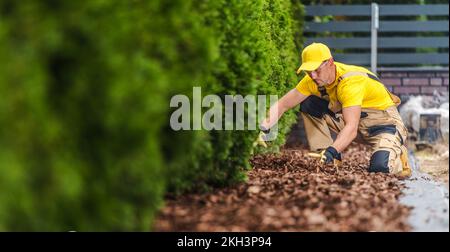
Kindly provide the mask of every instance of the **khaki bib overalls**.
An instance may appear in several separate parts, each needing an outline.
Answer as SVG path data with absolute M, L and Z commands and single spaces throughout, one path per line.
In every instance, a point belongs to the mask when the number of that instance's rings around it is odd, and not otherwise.
M 363 142 L 371 146 L 372 152 L 369 168 L 370 172 L 381 172 L 397 174 L 406 177 L 410 176 L 411 172 L 408 162 L 408 151 L 406 147 L 407 134 L 407 130 L 403 123 L 396 106 L 400 105 L 400 99 L 391 93 L 386 89 L 395 105 L 382 110 L 362 108 L 361 116 L 358 128 L 358 133 Z M 302 111 L 306 134 L 310 149 L 316 151 L 326 148 L 332 144 L 333 140 L 330 133 L 330 129 L 337 133 L 341 131 L 344 126 L 344 121 L 341 114 L 337 113 L 341 109 L 339 104 L 332 104 L 330 101 L 328 110 L 335 113 L 326 113 L 322 116 L 318 117 Z M 348 77 L 358 75 L 362 75 L 379 81 L 377 77 L 369 75 L 363 72 L 349 72 L 338 78 L 338 85 L 341 80 Z M 322 98 L 329 101 L 322 91 Z

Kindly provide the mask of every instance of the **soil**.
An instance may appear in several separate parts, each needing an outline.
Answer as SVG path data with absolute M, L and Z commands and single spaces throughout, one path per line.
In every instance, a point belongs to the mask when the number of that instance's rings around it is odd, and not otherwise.
M 228 188 L 217 189 L 209 193 L 192 193 L 173 198 L 167 198 L 164 206 L 155 220 L 154 231 L 411 231 L 407 219 L 411 208 L 399 203 L 399 199 L 405 186 L 402 181 L 390 174 L 368 173 L 369 152 L 364 145 L 351 145 L 343 155 L 343 165 L 337 170 L 331 166 L 320 166 L 317 159 L 307 156 L 308 151 L 304 149 L 285 149 L 279 154 L 256 155 L 250 160 L 253 168 L 248 174 L 248 182 Z

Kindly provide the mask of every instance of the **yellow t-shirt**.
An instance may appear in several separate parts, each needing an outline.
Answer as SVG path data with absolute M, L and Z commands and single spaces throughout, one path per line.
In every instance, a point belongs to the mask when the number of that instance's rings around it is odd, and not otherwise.
M 337 86 L 339 77 L 348 72 L 363 72 L 374 75 L 372 72 L 362 67 L 343 64 L 335 61 L 336 69 L 336 78 L 333 83 L 325 87 L 331 104 L 334 104 L 337 100 L 341 104 L 343 108 L 353 106 L 361 106 L 361 108 L 369 108 L 381 110 L 384 110 L 389 107 L 395 105 L 388 92 L 383 84 L 368 77 L 364 76 L 351 76 L 344 78 Z M 312 95 L 321 96 L 317 86 L 313 80 L 306 74 L 305 77 L 297 84 L 296 89 L 302 94 L 307 96 Z

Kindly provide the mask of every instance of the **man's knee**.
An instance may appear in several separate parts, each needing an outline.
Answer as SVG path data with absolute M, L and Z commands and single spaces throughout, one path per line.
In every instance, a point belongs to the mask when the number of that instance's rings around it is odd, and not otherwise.
M 380 150 L 373 153 L 370 160 L 369 171 L 370 172 L 378 172 L 389 173 L 389 165 L 388 167 L 389 159 L 389 152 L 390 151 Z
M 328 106 L 329 102 L 325 100 L 318 97 L 319 96 L 310 95 L 301 103 L 300 104 L 300 111 L 304 113 L 308 114 L 317 118 L 322 118 L 322 116 L 328 112 Z

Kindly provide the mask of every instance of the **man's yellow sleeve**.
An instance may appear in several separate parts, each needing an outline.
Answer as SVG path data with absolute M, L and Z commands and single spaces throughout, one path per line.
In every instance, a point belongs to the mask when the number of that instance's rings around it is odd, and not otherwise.
M 306 96 L 307 96 L 311 95 L 311 91 L 309 89 L 308 84 L 306 78 L 306 77 L 304 78 L 297 84 L 296 89 L 302 94 Z

